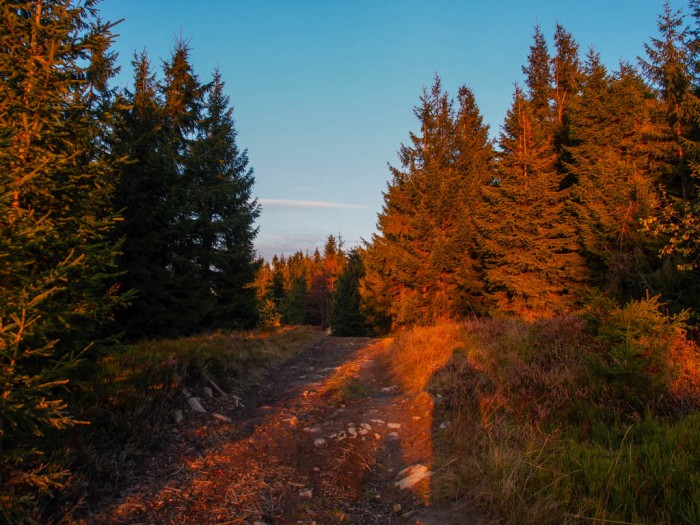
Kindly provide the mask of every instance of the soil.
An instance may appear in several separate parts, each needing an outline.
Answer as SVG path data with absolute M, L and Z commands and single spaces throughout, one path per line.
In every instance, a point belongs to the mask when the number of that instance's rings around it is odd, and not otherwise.
M 231 395 L 210 399 L 196 392 L 208 413 L 191 412 L 183 398 L 184 418 L 169 441 L 141 467 L 143 474 L 135 477 L 117 500 L 100 502 L 99 507 L 77 523 L 134 524 L 224 524 L 271 525 L 386 524 L 465 525 L 482 523 L 484 518 L 463 501 L 435 504 L 431 485 L 437 476 L 427 477 L 409 489 L 401 489 L 395 484 L 407 476 L 401 470 L 419 464 L 433 470 L 435 435 L 440 432 L 441 419 L 435 415 L 435 401 L 430 394 L 405 392 L 392 382 L 386 368 L 387 341 L 358 338 L 327 338 L 271 372 L 264 383 L 241 396 L 241 407 Z

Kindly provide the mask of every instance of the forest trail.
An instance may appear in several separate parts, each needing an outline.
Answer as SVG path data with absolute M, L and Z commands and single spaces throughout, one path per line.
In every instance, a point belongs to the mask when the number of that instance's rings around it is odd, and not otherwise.
M 235 407 L 230 397 L 210 400 L 211 410 L 230 417 L 232 422 L 216 420 L 209 414 L 188 413 L 170 444 L 141 467 L 143 474 L 134 478 L 119 500 L 108 503 L 79 523 L 133 524 L 137 523 L 282 525 L 293 524 L 421 524 L 466 525 L 480 522 L 478 515 L 458 504 L 431 506 L 431 484 L 438 475 L 424 478 L 408 490 L 396 486 L 404 479 L 414 480 L 433 465 L 433 438 L 442 423 L 433 417 L 434 402 L 430 394 L 408 394 L 392 383 L 383 360 L 388 341 L 359 338 L 326 338 L 271 373 L 266 383 L 253 390 L 243 399 L 244 407 Z M 402 470 L 413 466 L 414 477 Z

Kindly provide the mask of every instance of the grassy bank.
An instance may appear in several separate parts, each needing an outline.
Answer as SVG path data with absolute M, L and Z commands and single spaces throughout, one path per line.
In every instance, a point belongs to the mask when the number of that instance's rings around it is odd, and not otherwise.
M 394 375 L 407 389 L 429 389 L 438 399 L 434 416 L 435 475 L 431 487 L 433 498 L 444 501 L 467 495 L 501 523 L 700 523 L 700 415 L 697 411 L 700 359 L 697 347 L 686 339 L 676 322 L 655 314 L 658 305 L 650 300 L 622 308 L 607 304 L 602 312 L 594 312 L 587 318 L 569 317 L 529 324 L 516 321 L 494 320 L 465 324 L 450 323 L 398 333 L 388 359 Z
M 211 386 L 208 377 L 227 393 L 244 396 L 247 389 L 264 379 L 270 369 L 281 365 L 287 360 L 321 340 L 325 333 L 315 328 L 297 327 L 281 329 L 272 333 L 260 332 L 219 333 L 173 340 L 146 341 L 116 349 L 83 365 L 82 378 L 69 405 L 87 424 L 53 436 L 55 443 L 47 468 L 66 471 L 66 483 L 63 491 L 40 502 L 44 509 L 37 508 L 37 517 L 50 515 L 57 517 L 72 512 L 79 503 L 107 496 L 123 487 L 129 470 L 144 457 L 153 453 L 165 443 L 175 428 L 174 411 L 182 408 L 186 418 L 190 417 L 181 389 L 186 388 L 196 395 L 200 395 L 204 386 Z

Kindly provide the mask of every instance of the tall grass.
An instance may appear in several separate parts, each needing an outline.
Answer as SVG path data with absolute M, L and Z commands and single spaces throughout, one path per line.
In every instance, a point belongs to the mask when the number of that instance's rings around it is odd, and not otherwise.
M 588 319 L 573 316 L 531 323 L 509 320 L 496 320 L 418 328 L 397 336 L 389 355 L 391 371 L 404 386 L 427 389 L 440 396 L 434 434 L 437 474 L 433 479 L 433 497 L 441 500 L 467 494 L 503 523 L 700 523 L 700 418 L 697 395 L 700 358 L 697 346 L 687 340 L 672 319 L 644 314 L 654 322 L 634 324 L 636 332 L 616 330 L 608 324 L 602 338 L 600 326 Z M 654 392 L 641 402 L 642 391 L 622 388 L 620 371 L 629 373 L 614 360 L 615 345 L 628 344 L 633 336 L 635 362 L 629 367 L 641 374 L 653 375 Z M 605 306 L 616 311 L 605 321 L 625 323 L 641 309 L 658 307 L 652 302 L 623 308 L 612 304 Z M 445 418 L 452 424 L 444 431 L 436 424 Z M 618 366 L 609 379 L 606 366 Z M 655 354 L 645 361 L 652 344 Z M 635 385 L 646 384 L 644 376 Z

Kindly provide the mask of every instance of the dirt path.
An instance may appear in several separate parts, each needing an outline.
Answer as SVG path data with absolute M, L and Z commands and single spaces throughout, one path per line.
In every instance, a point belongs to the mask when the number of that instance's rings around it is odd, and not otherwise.
M 441 425 L 433 416 L 432 396 L 407 394 L 391 383 L 381 357 L 386 351 L 386 342 L 361 338 L 328 338 L 271 373 L 267 382 L 242 400 L 245 406 L 236 408 L 229 397 L 209 402 L 208 409 L 230 417 L 232 422 L 214 420 L 209 414 L 188 414 L 170 445 L 147 465 L 148 475 L 132 482 L 132 486 L 116 501 L 86 519 L 83 523 L 262 524 L 431 524 L 477 524 L 476 516 L 463 508 L 431 508 L 431 476 L 406 490 L 395 485 L 409 476 L 401 470 L 418 465 L 415 471 L 433 468 L 433 438 Z

